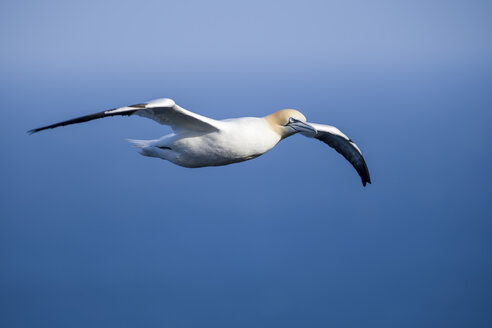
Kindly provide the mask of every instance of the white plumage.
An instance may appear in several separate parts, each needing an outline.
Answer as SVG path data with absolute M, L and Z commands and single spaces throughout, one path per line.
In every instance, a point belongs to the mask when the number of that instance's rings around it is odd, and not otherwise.
M 343 155 L 354 167 L 360 175 L 364 186 L 371 181 L 365 161 L 358 147 L 344 134 L 335 127 L 321 124 L 307 122 L 303 114 L 293 109 L 286 109 L 278 111 L 265 117 L 246 117 L 222 120 L 216 120 L 202 116 L 184 109 L 177 105 L 172 99 L 163 98 L 148 102 L 109 110 L 61 122 L 29 131 L 33 133 L 43 130 L 71 124 L 79 123 L 110 116 L 125 116 L 136 115 L 152 119 L 159 123 L 171 126 L 174 132 L 155 140 L 129 140 L 142 155 L 164 159 L 181 166 L 193 168 L 208 166 L 219 166 L 244 161 L 258 157 L 271 149 L 281 140 L 299 132 L 303 135 L 321 140 Z

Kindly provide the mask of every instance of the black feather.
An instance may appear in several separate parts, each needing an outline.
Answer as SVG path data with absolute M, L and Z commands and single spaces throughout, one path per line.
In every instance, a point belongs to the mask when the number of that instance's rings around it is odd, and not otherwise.
M 30 134 L 36 133 L 43 130 L 55 128 L 60 126 L 64 126 L 74 124 L 81 123 L 93 120 L 111 116 L 130 116 L 140 109 L 138 108 L 136 109 L 131 109 L 124 111 L 117 112 L 111 113 L 111 111 L 115 109 L 100 112 L 75 118 L 57 123 L 42 127 L 30 130 L 27 132 Z

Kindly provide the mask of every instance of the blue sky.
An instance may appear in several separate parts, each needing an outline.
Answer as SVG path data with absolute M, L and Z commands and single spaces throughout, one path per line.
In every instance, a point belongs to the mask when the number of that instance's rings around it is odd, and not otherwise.
M 3 117 L 1 126 L 0 325 L 7 327 L 163 326 L 168 327 L 359 327 L 363 326 L 390 327 L 491 327 L 492 284 L 490 197 L 490 135 L 492 70 L 491 3 L 486 1 L 389 1 L 217 2 L 109 1 L 87 2 L 47 1 L 4 1 L 0 6 L 0 93 Z M 248 115 L 261 116 L 286 107 L 300 109 L 310 121 L 335 125 L 357 142 L 364 154 L 374 183 L 363 189 L 355 171 L 340 155 L 322 143 L 298 135 L 281 142 L 274 150 L 252 161 L 219 168 L 187 169 L 137 154 L 124 138 L 156 138 L 171 130 L 143 118 L 110 118 L 28 136 L 26 130 L 68 118 L 161 97 L 171 97 L 184 108 L 218 119 Z

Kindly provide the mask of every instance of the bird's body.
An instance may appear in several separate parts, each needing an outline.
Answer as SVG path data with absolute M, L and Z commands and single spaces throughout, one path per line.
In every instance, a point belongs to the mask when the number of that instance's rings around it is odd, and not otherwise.
M 161 158 L 184 167 L 194 168 L 208 166 L 220 166 L 243 161 L 258 157 L 273 148 L 281 139 L 279 135 L 270 129 L 268 122 L 264 118 L 244 117 L 245 118 L 230 119 L 215 122 L 219 130 L 210 132 L 202 132 L 188 131 L 170 134 L 156 140 L 130 140 L 142 155 Z
M 336 128 L 332 126 L 306 122 L 305 116 L 296 110 L 290 109 L 281 110 L 264 117 L 246 117 L 222 120 L 216 120 L 193 113 L 180 107 L 171 99 L 165 98 L 149 102 L 105 111 L 58 123 L 29 131 L 33 133 L 46 129 L 66 125 L 84 122 L 103 117 L 120 115 L 124 116 L 137 115 L 149 118 L 166 125 L 170 125 L 175 132 L 154 140 L 127 140 L 135 145 L 140 154 L 147 156 L 161 158 L 183 167 L 195 168 L 209 166 L 220 166 L 244 161 L 255 158 L 269 151 L 281 140 L 299 132 L 305 136 L 317 138 L 334 148 L 346 158 L 356 169 L 361 177 L 364 186 L 370 179 L 366 164 L 358 147 L 346 136 Z

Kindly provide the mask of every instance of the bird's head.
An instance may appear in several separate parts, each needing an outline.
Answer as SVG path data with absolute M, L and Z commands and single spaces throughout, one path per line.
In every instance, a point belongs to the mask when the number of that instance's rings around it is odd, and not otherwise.
M 306 122 L 306 117 L 300 112 L 294 109 L 283 109 L 267 116 L 266 119 L 273 129 L 283 138 L 285 138 L 299 132 L 306 135 L 311 137 L 315 136 L 317 132 L 315 128 Z

